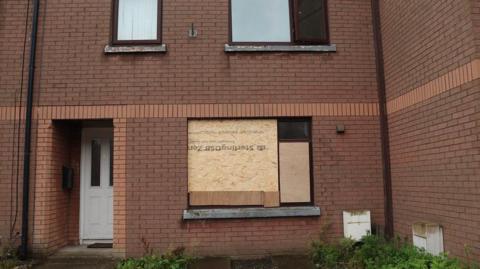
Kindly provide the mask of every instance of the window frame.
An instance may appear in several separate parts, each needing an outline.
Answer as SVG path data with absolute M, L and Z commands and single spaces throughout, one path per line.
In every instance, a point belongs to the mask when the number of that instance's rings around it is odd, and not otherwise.
M 233 0 L 229 0 L 229 44 L 232 45 L 296 45 L 330 45 L 329 17 L 328 6 L 328 0 L 324 0 L 325 10 L 325 16 L 326 38 L 325 40 L 317 39 L 297 41 L 296 34 L 298 30 L 298 22 L 297 24 L 298 16 L 298 6 L 297 4 L 299 0 L 287 0 L 289 3 L 290 34 L 291 42 L 267 42 L 269 41 L 259 42 L 255 41 L 249 42 L 237 42 L 233 41 L 233 37 L 232 2 Z
M 112 11 L 111 34 L 111 44 L 114 45 L 133 45 L 131 46 L 138 45 L 158 45 L 162 44 L 162 34 L 163 4 L 163 0 L 157 0 L 157 38 L 154 40 L 118 40 L 118 21 L 119 13 L 118 15 L 119 3 L 120 0 L 112 0 Z
M 235 117 L 231 118 L 227 117 L 222 117 L 218 118 L 188 118 L 188 121 L 199 120 L 254 120 L 256 119 L 261 120 L 277 120 L 277 155 L 278 165 L 277 169 L 278 173 L 278 182 L 279 200 L 280 204 L 278 208 L 287 207 L 294 207 L 315 206 L 314 175 L 313 145 L 312 130 L 312 117 Z M 305 142 L 309 142 L 309 158 L 310 190 L 310 202 L 284 203 L 281 202 L 281 194 L 280 171 L 280 142 L 284 143 Z M 308 139 L 279 139 L 279 121 L 304 121 L 308 123 L 309 128 Z M 216 205 L 195 206 L 190 204 L 190 194 L 187 190 L 187 209 L 225 209 L 248 208 L 264 208 L 263 206 L 227 205 L 220 206 Z M 188 171 L 187 173 L 187 182 L 188 180 Z

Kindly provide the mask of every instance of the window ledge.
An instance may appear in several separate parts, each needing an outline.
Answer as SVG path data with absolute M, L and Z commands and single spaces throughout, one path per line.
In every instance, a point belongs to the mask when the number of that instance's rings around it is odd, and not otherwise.
M 291 207 L 269 208 L 252 208 L 218 209 L 198 209 L 184 210 L 183 215 L 183 220 L 194 220 L 217 219 L 234 219 L 257 218 L 267 218 L 290 217 L 316 217 L 320 216 L 320 207 L 306 206 L 308 207 Z
M 109 45 L 105 46 L 104 52 L 105 54 L 126 53 L 163 53 L 167 52 L 167 48 L 165 44 L 160 44 L 162 45 L 144 45 L 122 46 L 115 46 Z
M 336 44 L 326 45 L 232 45 L 226 44 L 224 48 L 225 52 L 336 52 Z

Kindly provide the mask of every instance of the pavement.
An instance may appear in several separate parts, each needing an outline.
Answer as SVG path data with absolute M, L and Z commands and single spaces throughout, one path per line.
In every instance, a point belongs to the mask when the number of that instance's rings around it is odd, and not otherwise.
M 89 249 L 84 246 L 77 246 L 73 247 L 66 247 L 55 254 L 40 262 L 33 266 L 33 269 L 103 269 L 113 269 L 115 266 L 121 259 L 114 254 L 111 249 Z
M 114 269 L 116 265 L 121 259 L 113 254 L 111 249 L 88 249 L 85 247 L 70 247 L 62 250 L 45 260 L 33 266 L 34 269 Z M 292 256 L 287 255 L 283 256 L 277 256 L 254 260 L 232 260 L 229 258 L 206 258 L 198 259 L 194 265 L 189 266 L 189 269 L 314 269 L 314 267 L 306 256 Z
M 96 258 L 98 259 L 92 258 L 88 259 L 82 258 L 81 259 L 77 258 L 72 258 L 68 259 L 49 259 L 42 263 L 38 265 L 33 266 L 34 269 L 91 269 L 95 268 L 102 269 L 114 269 L 116 264 L 118 261 L 101 258 Z

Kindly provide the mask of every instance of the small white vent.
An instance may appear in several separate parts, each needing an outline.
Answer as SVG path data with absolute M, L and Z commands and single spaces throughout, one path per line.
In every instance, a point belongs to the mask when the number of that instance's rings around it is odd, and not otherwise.
M 344 237 L 352 239 L 358 241 L 363 237 L 371 233 L 371 218 L 370 211 L 365 210 L 365 211 L 343 211 L 344 233 Z
M 437 224 L 423 223 L 417 223 L 412 226 L 413 236 L 413 243 L 416 247 L 424 249 L 427 252 L 434 255 L 438 255 L 444 252 L 443 241 L 443 230 L 441 226 Z

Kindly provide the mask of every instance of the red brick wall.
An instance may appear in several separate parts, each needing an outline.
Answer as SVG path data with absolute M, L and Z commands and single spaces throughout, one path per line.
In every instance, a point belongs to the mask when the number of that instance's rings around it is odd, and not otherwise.
M 395 223 L 395 231 L 404 235 L 411 236 L 411 225 L 416 222 L 426 221 L 441 224 L 444 228 L 444 236 L 445 250 L 455 255 L 463 256 L 464 245 L 470 246 L 473 250 L 474 257 L 480 257 L 480 233 L 478 229 L 480 205 L 478 178 L 480 171 L 480 165 L 478 105 L 480 101 L 479 85 L 478 81 L 455 89 L 431 99 L 425 104 L 420 104 L 390 116 L 392 173 L 393 183 Z
M 322 228 L 328 223 L 332 224 L 332 229 L 328 231 L 328 237 L 335 238 L 343 235 L 342 210 L 365 209 L 372 210 L 373 220 L 376 224 L 383 225 L 383 204 L 379 136 L 376 117 L 350 118 L 331 118 L 315 117 L 313 123 L 313 144 L 315 204 L 321 208 L 323 215 L 319 218 L 263 219 L 238 220 L 182 221 L 182 211 L 187 208 L 187 122 L 186 118 L 168 119 L 132 119 L 127 121 L 127 255 L 141 255 L 143 250 L 141 240 L 145 238 L 152 248 L 163 251 L 183 246 L 196 255 L 223 255 L 246 256 L 305 251 L 312 239 L 316 239 Z M 336 135 L 335 126 L 339 121 L 346 125 L 347 131 L 345 135 Z
M 389 115 L 395 228 L 395 232 L 411 238 L 411 225 L 416 222 L 429 222 L 438 223 L 444 227 L 445 250 L 457 256 L 464 256 L 465 245 L 472 249 L 472 256 L 476 258 L 480 257 L 480 233 L 477 228 L 480 221 L 480 204 L 478 178 L 480 172 L 479 121 L 480 101 L 478 61 L 474 61 L 476 51 L 471 13 L 478 13 L 478 9 L 471 10 L 469 5 L 464 1 L 432 1 L 417 2 L 391 1 L 382 1 L 382 17 L 388 102 L 397 105 L 389 106 Z
M 383 224 L 380 150 L 376 104 L 377 98 L 370 1 L 334 0 L 329 5 L 331 41 L 337 45 L 337 53 L 248 53 L 226 54 L 222 48 L 228 40 L 228 1 L 220 0 L 194 1 L 186 0 L 164 1 L 163 38 L 168 47 L 167 54 L 103 55 L 103 49 L 110 39 L 111 1 L 48 1 L 41 0 L 35 96 L 35 122 L 40 122 L 38 143 L 34 143 L 36 165 L 33 178 L 36 187 L 33 211 L 35 226 L 33 234 L 34 245 L 47 250 L 52 250 L 69 242 L 74 244 L 77 231 L 75 216 L 66 216 L 67 195 L 58 187 L 59 168 L 68 159 L 65 133 L 47 128 L 51 119 L 96 119 L 113 118 L 119 122 L 128 118 L 125 156 L 115 156 L 127 164 L 115 164 L 115 176 L 127 182 L 127 189 L 116 192 L 116 221 L 122 221 L 115 229 L 115 243 L 121 248 L 126 241 L 127 254 L 139 254 L 140 237 L 149 237 L 153 247 L 164 249 L 181 245 L 189 246 L 200 253 L 249 255 L 290 250 L 304 250 L 310 238 L 315 237 L 322 223 L 333 222 L 334 236 L 341 234 L 341 209 L 373 209 L 375 223 Z M 186 206 L 186 117 L 245 116 L 234 107 L 212 107 L 205 113 L 205 104 L 254 104 L 247 109 L 250 116 L 317 115 L 314 126 L 316 201 L 323 211 L 321 219 L 293 219 L 201 222 L 181 223 L 181 212 Z M 0 38 L 8 42 L 0 42 L 0 116 L 13 117 L 5 111 L 14 105 L 15 95 L 19 96 L 23 44 L 26 0 L 1 0 L 0 5 Z M 204 104 L 180 108 L 188 110 L 181 117 L 176 106 L 148 108 L 144 104 Z M 338 120 L 346 123 L 348 132 L 344 137 L 335 135 L 335 124 Z M 199 38 L 188 39 L 187 30 L 193 21 L 198 28 Z M 277 106 L 284 103 L 295 103 L 299 106 Z M 254 242 L 259 251 L 253 251 L 249 242 Z M 73 191 L 71 200 L 78 199 L 78 192 Z M 72 146 L 70 154 L 79 150 Z M 321 104 L 317 106 L 302 105 L 311 103 Z M 124 148 L 116 148 L 116 152 L 123 152 Z M 152 114 L 157 115 L 155 119 L 148 118 Z M 72 166 L 79 165 L 72 159 Z M 126 204 L 126 216 L 122 215 Z
M 22 76 L 22 64 L 26 25 L 27 5 L 28 0 L 8 0 L 0 2 L 0 37 L 2 41 L 0 44 L 0 106 L 13 106 L 15 101 L 19 98 L 19 94 L 21 86 Z M 28 66 L 28 55 L 26 55 L 25 71 Z M 27 73 L 25 72 L 25 79 Z
M 14 150 L 14 146 L 13 121 L 0 121 L 0 146 L 2 149 L 0 152 L 0 245 L 9 243 L 10 237 L 10 230 L 13 220 L 11 217 L 15 210 L 16 192 L 15 193 L 16 185 L 16 169 L 14 169 L 17 157 Z M 21 179 L 19 187 L 21 188 Z M 21 204 L 17 205 L 21 207 Z M 16 233 L 19 230 L 15 230 Z
M 438 1 L 433 0 L 421 1 L 390 1 L 382 0 L 381 4 L 382 8 L 382 30 L 385 60 L 387 90 L 387 98 L 392 99 L 441 76 L 449 71 L 467 63 L 473 59 L 475 51 L 473 44 L 474 37 L 472 29 L 472 22 L 470 14 L 470 8 L 467 2 L 462 0 Z
M 103 50 L 110 38 L 111 1 L 83 1 L 68 2 L 58 1 L 42 1 L 40 20 L 37 72 L 38 86 L 36 96 L 41 105 L 131 104 L 186 103 L 225 103 L 320 102 L 376 102 L 376 85 L 370 9 L 370 0 L 357 1 L 341 0 L 332 1 L 329 8 L 332 43 L 337 44 L 338 53 L 283 53 L 227 54 L 223 52 L 224 44 L 228 42 L 228 1 L 220 0 L 194 1 L 184 0 L 164 1 L 163 38 L 168 47 L 167 54 L 104 55 Z M 16 25 L 24 21 L 24 17 L 12 17 L 23 12 L 20 5 L 17 9 L 0 9 L 0 17 L 10 17 Z M 17 49 L 21 40 L 14 41 L 17 32 L 2 30 L 0 36 L 13 39 L 9 45 Z M 187 38 L 187 31 L 193 21 L 198 28 L 200 37 L 194 39 Z M 3 84 L 1 93 L 10 91 L 18 82 L 9 76 L 9 86 Z M 4 44 L 8 52 L 1 59 L 20 57 Z M 4 0 L 1 4 L 16 7 L 18 0 Z M 14 71 L 6 70 L 0 69 L 0 74 Z
M 475 41 L 476 47 L 476 51 L 477 59 L 479 55 L 480 57 L 480 2 L 475 0 L 470 0 L 471 12 L 473 27 Z
M 150 104 L 261 103 L 375 103 L 377 99 L 372 31 L 369 1 L 338 0 L 329 2 L 331 41 L 339 47 L 337 53 L 283 53 L 225 54 L 222 47 L 228 41 L 228 2 L 219 0 L 195 1 L 164 1 L 163 38 L 168 47 L 168 54 L 104 55 L 102 51 L 110 36 L 111 1 L 55 1 L 42 1 L 40 22 L 35 103 L 42 106 Z M 234 221 L 180 222 L 180 215 L 186 204 L 186 118 L 152 119 L 128 119 L 126 147 L 127 254 L 139 254 L 140 237 L 148 237 L 153 246 L 163 249 L 184 244 L 201 253 L 251 255 L 251 241 L 258 247 L 258 253 L 303 249 L 327 219 L 334 223 L 335 236 L 341 233 L 340 209 L 367 208 L 373 209 L 375 222 L 382 224 L 382 199 L 378 127 L 376 117 L 316 117 L 314 123 L 315 196 L 317 204 L 324 210 L 321 219 L 289 219 Z M 395 224 L 396 231 L 406 235 L 414 221 L 434 221 L 444 225 L 446 249 L 461 256 L 464 243 L 471 245 L 478 257 L 480 237 L 472 226 L 479 221 L 478 183 L 473 178 L 479 174 L 478 147 L 479 101 L 477 81 L 469 81 L 426 100 L 390 114 Z M 388 101 L 393 100 L 473 60 L 478 50 L 478 4 L 474 1 L 428 1 L 420 2 L 382 1 L 382 16 Z M 39 149 L 33 157 L 39 162 L 34 168 L 36 189 L 34 213 L 39 224 L 34 233 L 39 245 L 51 250 L 76 239 L 75 216 L 67 219 L 65 203 L 68 196 L 59 189 L 59 167 L 68 159 L 65 138 L 61 133 L 45 131 L 44 121 L 38 134 L 45 135 L 33 147 Z M 13 107 L 20 95 L 22 58 L 27 0 L 3 0 L 0 6 L 0 107 Z M 3 121 L 0 133 L 0 195 L 9 190 L 12 178 L 10 166 L 13 136 L 9 134 L 11 123 Z M 2 194 L 0 208 L 0 235 L 8 230 L 10 199 Z M 348 130 L 346 136 L 338 136 L 333 132 L 336 121 L 345 122 Z M 191 21 L 197 26 L 200 34 L 197 39 L 189 39 L 186 33 Z M 58 117 L 58 113 L 48 110 L 41 120 Z M 42 196 L 45 187 L 52 196 Z M 88 117 L 101 118 L 89 112 Z
M 50 253 L 65 245 L 78 242 L 78 233 L 79 177 L 75 175 L 75 179 L 74 189 L 70 192 L 62 189 L 62 166 L 68 166 L 73 167 L 78 174 L 79 170 L 79 130 L 74 126 L 57 123 L 53 124 L 50 120 L 39 122 L 38 129 L 38 140 L 36 156 L 37 161 L 36 166 L 35 173 L 32 173 L 34 181 L 33 192 L 34 197 L 33 216 L 31 220 L 31 224 L 34 228 L 31 240 L 35 252 L 42 253 Z
M 0 115 L 0 240 L 4 243 L 10 239 L 10 226 L 15 216 L 15 209 L 18 208 L 18 212 L 15 229 L 13 231 L 14 238 L 19 239 L 15 234 L 20 233 L 22 197 L 22 167 L 19 167 L 17 172 L 17 160 L 20 165 L 23 165 L 23 128 L 17 129 L 19 121 L 12 118 L 7 119 L 4 115 Z M 12 109 L 12 114 L 18 115 L 19 111 L 12 108 L 21 101 L 20 95 L 22 63 L 23 44 L 25 33 L 25 22 L 27 11 L 27 0 L 20 0 L 18 1 L 0 1 L 0 8 L 0 55 L 0 108 L 7 106 Z M 19 193 L 16 192 L 16 181 L 18 177 Z M 19 198 L 18 207 L 16 206 L 17 194 Z M 20 138 L 17 137 L 20 131 Z M 21 147 L 17 147 L 19 142 Z

